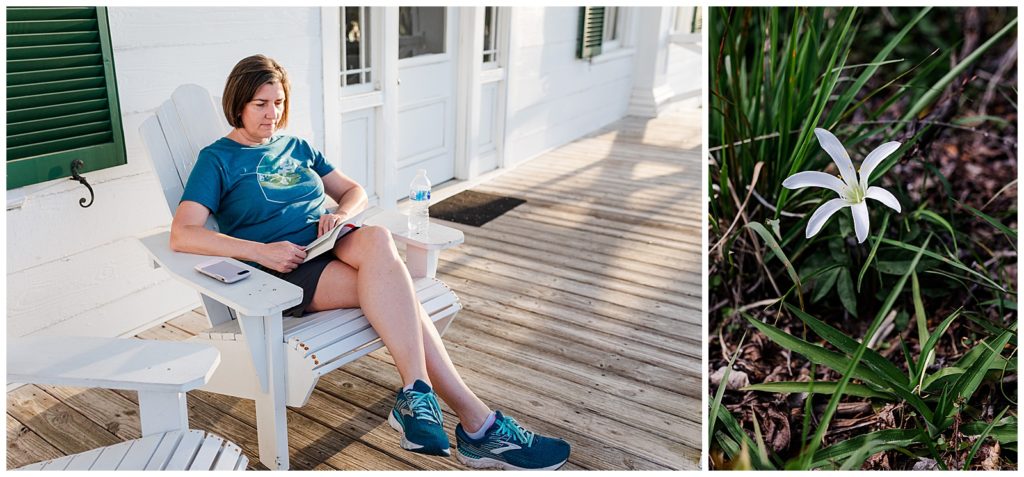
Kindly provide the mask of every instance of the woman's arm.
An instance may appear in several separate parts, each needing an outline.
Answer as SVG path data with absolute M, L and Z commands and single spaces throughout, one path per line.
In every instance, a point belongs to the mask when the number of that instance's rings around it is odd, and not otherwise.
M 356 214 L 364 210 L 368 203 L 367 195 L 362 186 L 336 169 L 322 177 L 326 194 L 332 198 L 339 205 L 335 215 L 339 215 L 344 219 Z
M 206 255 L 227 256 L 242 260 L 255 262 L 268 268 L 281 272 L 293 271 L 307 255 L 301 247 L 286 241 L 267 244 L 234 238 L 205 228 L 204 225 L 210 214 L 210 210 L 197 202 L 185 200 L 180 203 L 173 218 L 170 237 L 170 248 L 175 251 Z
M 321 216 L 318 225 L 318 237 L 328 232 L 348 218 L 364 210 L 368 202 L 368 198 L 362 186 L 336 169 L 322 177 L 326 194 L 330 196 L 339 205 L 335 213 Z

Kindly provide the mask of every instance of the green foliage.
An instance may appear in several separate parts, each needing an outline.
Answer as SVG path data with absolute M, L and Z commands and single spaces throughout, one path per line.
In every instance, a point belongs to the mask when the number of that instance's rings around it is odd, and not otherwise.
M 965 224 L 985 226 L 1016 251 L 1015 211 L 968 206 L 933 159 L 915 152 L 936 126 L 927 117 L 962 74 L 1016 33 L 1016 9 L 1009 9 L 996 28 L 965 56 L 959 49 L 964 38 L 953 9 L 900 8 L 881 13 L 881 9 L 833 8 L 711 8 L 709 25 L 710 92 L 709 115 L 710 164 L 709 211 L 711 242 L 717 244 L 713 295 L 736 281 L 746 286 L 738 296 L 748 300 L 719 309 L 732 310 L 764 298 L 779 298 L 786 327 L 748 316 L 736 317 L 779 345 L 840 376 L 830 381 L 757 383 L 743 390 L 776 393 L 808 393 L 800 454 L 791 459 L 765 450 L 759 426 L 745 430 L 721 404 L 724 386 L 716 394 L 709 429 L 712 444 L 732 459 L 745 447 L 754 468 L 858 468 L 871 454 L 892 449 L 938 459 L 951 449 L 953 422 L 960 422 L 959 433 L 1016 443 L 1016 409 L 1003 419 L 981 420 L 974 399 L 984 385 L 1016 370 L 1016 327 L 990 317 L 1016 316 L 1015 256 L 1005 258 L 992 252 Z M 795 172 L 835 170 L 813 135 L 814 127 L 827 128 L 841 138 L 856 166 L 874 147 L 894 139 L 904 144 L 871 174 L 875 184 L 887 181 L 904 209 L 899 215 L 869 200 L 870 238 L 860 245 L 853 238 L 851 215 L 844 208 L 813 238 L 805 239 L 804 230 L 811 213 L 834 193 L 817 189 L 786 190 L 780 183 Z M 818 449 L 833 414 L 845 395 L 880 403 L 903 403 L 909 411 L 904 427 L 867 433 Z M 946 192 L 943 199 L 915 203 L 904 185 L 916 179 L 885 174 L 899 162 L 920 164 L 925 180 Z M 890 339 L 897 348 L 891 359 L 866 345 L 884 320 L 891 317 L 904 339 Z M 953 124 L 979 124 L 1014 131 L 1015 123 L 999 117 L 984 117 L 973 114 L 950 120 Z M 937 356 L 951 329 L 971 331 L 954 344 L 968 349 L 960 358 Z M 809 423 L 813 394 L 829 395 L 829 405 Z M 857 317 L 873 319 L 863 336 L 848 335 Z M 752 196 L 741 211 L 734 197 L 745 198 L 752 187 Z M 731 311 L 720 318 L 737 326 Z M 762 287 L 751 295 L 751 282 Z

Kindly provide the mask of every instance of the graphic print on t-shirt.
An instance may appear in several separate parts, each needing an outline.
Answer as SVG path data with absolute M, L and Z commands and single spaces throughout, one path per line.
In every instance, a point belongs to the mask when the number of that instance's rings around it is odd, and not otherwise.
M 264 154 L 261 158 L 256 170 L 256 178 L 267 201 L 277 203 L 291 203 L 318 193 L 316 180 L 317 176 L 314 171 L 288 156 L 276 157 Z

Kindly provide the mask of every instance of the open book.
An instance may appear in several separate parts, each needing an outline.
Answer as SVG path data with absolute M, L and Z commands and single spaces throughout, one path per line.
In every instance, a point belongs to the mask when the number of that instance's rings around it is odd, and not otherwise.
M 328 251 L 333 249 L 336 242 L 345 235 L 359 228 L 363 222 L 366 210 L 347 219 L 327 233 L 322 235 L 307 245 L 304 249 L 307 255 L 303 262 L 307 262 Z

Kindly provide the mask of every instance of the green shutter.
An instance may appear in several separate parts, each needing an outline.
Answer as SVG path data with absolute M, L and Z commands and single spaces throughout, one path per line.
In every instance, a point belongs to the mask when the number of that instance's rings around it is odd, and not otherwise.
M 580 7 L 578 44 L 577 53 L 577 57 L 581 59 L 586 59 L 600 54 L 603 38 L 605 7 Z
M 70 162 L 77 158 L 85 162 L 84 172 L 125 164 L 126 158 L 106 8 L 7 7 L 7 189 L 70 176 Z

